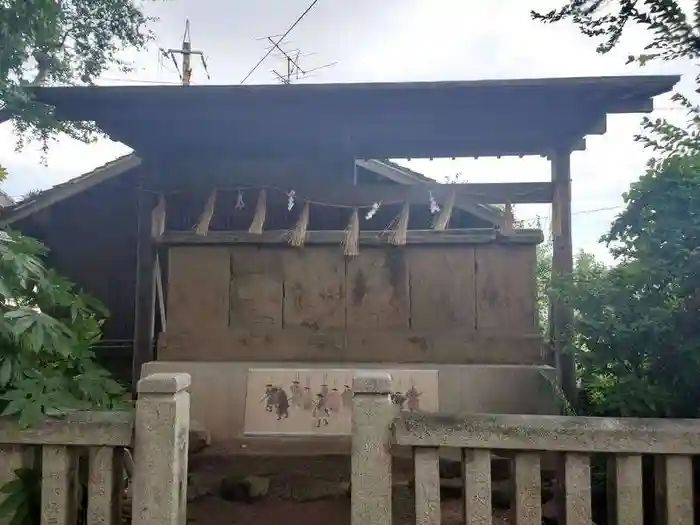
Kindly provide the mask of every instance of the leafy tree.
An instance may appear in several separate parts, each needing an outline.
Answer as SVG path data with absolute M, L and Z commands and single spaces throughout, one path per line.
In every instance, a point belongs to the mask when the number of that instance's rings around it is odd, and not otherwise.
M 39 242 L 16 233 L 4 233 L 0 239 L 0 356 L 0 405 L 3 416 L 16 416 L 22 425 L 29 426 L 47 414 L 73 409 L 114 408 L 124 402 L 124 391 L 95 360 L 95 356 L 91 348 L 101 337 L 101 325 L 107 313 L 99 302 L 76 289 L 74 285 L 45 267 L 40 258 L 46 250 Z
M 652 61 L 671 61 L 684 59 L 696 62 L 700 57 L 700 1 L 686 2 L 678 0 L 567 0 L 562 7 L 545 13 L 531 12 L 532 17 L 545 23 L 572 22 L 585 35 L 598 40 L 597 52 L 607 54 L 620 43 L 625 31 L 634 25 L 646 29 L 650 36 L 649 42 L 638 53 L 628 56 L 628 63 L 636 63 L 642 66 Z M 642 124 L 644 133 L 636 137 L 645 146 L 663 154 L 696 152 L 700 143 L 700 108 L 684 95 L 677 93 L 672 98 L 688 113 L 688 126 L 679 126 L 662 119 L 644 118 Z M 700 74 L 695 79 L 700 91 Z
M 563 7 L 544 14 L 532 11 L 532 18 L 548 23 L 554 23 L 566 20 L 573 22 L 583 34 L 601 40 L 596 50 L 600 53 L 607 53 L 618 45 L 626 28 L 636 25 L 648 30 L 651 35 L 651 40 L 639 54 L 629 56 L 629 62 L 637 62 L 643 65 L 651 60 L 674 60 L 684 58 L 695 60 L 700 57 L 700 3 L 696 1 L 691 3 L 675 0 L 568 0 Z
M 64 132 L 77 139 L 86 141 L 94 137 L 95 127 L 85 123 L 60 122 L 53 118 L 53 109 L 32 99 L 31 86 L 47 84 L 93 84 L 109 67 L 129 72 L 130 66 L 119 54 L 126 49 L 142 49 L 152 37 L 146 26 L 149 21 L 141 9 L 142 2 L 135 0 L 0 0 L 0 122 L 12 117 L 21 139 L 29 131 L 43 142 L 44 149 L 54 134 Z
M 548 337 L 548 325 L 550 300 L 550 296 L 552 269 L 552 247 L 551 243 L 542 244 L 537 247 L 536 270 L 535 276 L 536 280 L 537 308 L 537 319 L 540 332 L 544 337 Z
M 610 269 L 592 263 L 588 272 L 577 272 L 572 283 L 555 283 L 555 288 L 574 306 L 576 338 L 574 344 L 582 388 L 580 409 L 584 412 L 602 415 L 619 415 L 697 417 L 700 388 L 695 379 L 700 371 L 700 363 L 696 357 L 700 338 L 691 320 L 697 318 L 700 301 L 700 264 L 698 239 L 700 230 L 700 109 L 686 97 L 677 93 L 673 97 L 688 114 L 687 126 L 677 126 L 663 119 L 644 119 L 638 141 L 655 152 L 656 158 L 649 162 L 647 171 L 625 196 L 626 209 L 614 222 L 604 239 L 620 263 Z M 687 3 L 674 0 L 567 0 L 561 8 L 545 13 L 532 13 L 532 17 L 546 23 L 571 22 L 584 34 L 598 40 L 597 52 L 606 54 L 617 46 L 626 30 L 633 25 L 648 29 L 649 42 L 627 61 L 644 65 L 650 61 L 697 60 L 700 56 L 700 2 Z
M 1 232 L 0 237 L 0 410 L 2 416 L 16 418 L 22 427 L 32 426 L 45 416 L 59 416 L 67 411 L 86 409 L 115 409 L 128 407 L 123 388 L 97 363 L 91 347 L 99 340 L 106 311 L 100 303 L 76 289 L 74 285 L 45 267 L 41 259 L 46 249 L 37 241 L 13 232 Z M 17 470 L 15 479 L 1 487 L 0 518 L 11 518 L 12 525 L 37 525 L 40 521 L 40 470 L 36 467 Z
M 582 389 L 577 412 L 596 415 L 679 417 L 700 417 L 700 385 L 697 380 L 700 370 L 700 329 L 696 321 L 700 313 L 700 164 L 700 156 L 675 155 L 650 163 L 647 171 L 625 196 L 626 209 L 617 217 L 604 239 L 620 262 L 609 269 L 587 254 L 578 254 L 572 281 L 555 283 L 551 288 L 575 309 L 574 325 L 575 337 L 573 346 Z
M 102 321 L 106 313 L 99 303 L 44 266 L 41 259 L 46 250 L 40 243 L 16 233 L 0 232 L 0 408 L 2 415 L 17 417 L 21 425 L 30 425 L 46 414 L 73 409 L 116 408 L 124 399 L 124 391 L 96 362 L 91 347 L 100 338 Z M 126 49 L 142 49 L 151 38 L 139 0 L 0 0 L 0 123 L 12 118 L 17 133 L 19 149 L 27 138 L 39 138 L 45 153 L 50 139 L 62 132 L 82 141 L 95 139 L 97 130 L 92 124 L 60 122 L 54 118 L 53 109 L 33 99 L 32 88 L 47 84 L 92 84 L 110 67 L 129 72 L 130 67 L 119 54 Z M 37 472 L 31 469 L 17 473 L 17 479 L 0 489 L 6 497 L 0 506 L 0 515 L 13 516 L 12 523 L 18 525 L 38 523 Z M 6 172 L 0 165 L 0 179 L 4 179 Z
M 109 377 L 108 372 L 96 363 L 94 353 L 91 349 L 101 336 L 101 327 L 108 313 L 100 302 L 79 290 L 75 285 L 44 265 L 42 259 L 48 250 L 39 242 L 16 232 L 0 231 L 0 415 L 17 417 L 21 425 L 28 426 L 47 414 L 73 409 L 114 408 L 121 406 L 125 393 L 122 387 Z

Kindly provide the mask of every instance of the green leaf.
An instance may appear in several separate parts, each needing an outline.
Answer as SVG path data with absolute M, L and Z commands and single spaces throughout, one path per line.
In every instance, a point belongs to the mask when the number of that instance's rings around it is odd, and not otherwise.
M 19 506 L 9 525 L 33 525 L 30 514 L 30 505 L 26 503 Z
M 15 415 L 21 413 L 25 409 L 27 405 L 32 403 L 31 401 L 25 398 L 17 399 L 10 401 L 3 411 L 1 416 L 8 416 Z
M 13 363 L 10 357 L 4 358 L 0 367 L 0 388 L 5 387 L 10 381 L 12 377 L 12 369 Z
M 3 485 L 0 489 L 0 493 L 7 494 L 11 494 L 16 492 L 20 492 L 24 487 L 24 482 L 18 475 L 16 478 L 9 481 Z
M 0 517 L 7 517 L 16 514 L 20 508 L 26 504 L 28 497 L 20 480 L 12 480 L 20 482 L 19 489 L 7 495 L 0 505 Z
M 35 425 L 43 419 L 43 405 L 35 403 L 27 403 L 19 413 L 19 417 L 18 424 L 23 428 L 28 428 Z

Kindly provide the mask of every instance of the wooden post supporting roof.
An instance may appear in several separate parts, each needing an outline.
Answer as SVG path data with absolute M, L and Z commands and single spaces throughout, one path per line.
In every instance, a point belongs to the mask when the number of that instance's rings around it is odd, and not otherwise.
M 551 176 L 554 187 L 552 205 L 552 231 L 553 243 L 552 266 L 552 276 L 553 280 L 565 279 L 571 276 L 573 269 L 573 257 L 571 219 L 571 202 L 570 149 L 557 149 L 551 157 Z M 568 401 L 573 403 L 577 393 L 574 356 L 566 351 L 571 342 L 572 334 L 573 310 L 556 297 L 550 306 L 550 336 L 553 343 L 562 389 Z
M 142 365 L 147 362 L 154 360 L 154 332 L 156 281 L 155 277 L 156 247 L 153 240 L 152 212 L 154 203 L 153 195 L 144 191 L 140 185 L 137 190 L 138 208 L 137 247 L 134 334 L 132 368 L 132 385 L 135 392 L 137 382 L 140 377 Z

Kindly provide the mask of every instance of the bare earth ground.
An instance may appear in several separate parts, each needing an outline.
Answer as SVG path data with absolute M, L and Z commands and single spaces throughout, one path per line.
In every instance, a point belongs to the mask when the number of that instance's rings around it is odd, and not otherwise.
M 200 483 L 212 485 L 214 494 L 222 476 L 237 476 L 254 475 L 266 477 L 271 480 L 269 493 L 265 499 L 251 503 L 226 501 L 215 494 L 202 497 L 188 504 L 188 523 L 194 525 L 227 525 L 232 524 L 249 525 L 350 525 L 350 499 L 342 493 L 326 500 L 301 502 L 292 500 L 305 499 L 320 486 L 338 485 L 349 480 L 350 464 L 348 457 L 317 457 L 313 458 L 293 457 L 256 458 L 243 456 L 225 457 L 208 454 L 195 460 L 192 466 Z M 394 525 L 411 525 L 415 523 L 413 490 L 406 486 L 395 486 L 393 502 Z M 458 525 L 463 523 L 462 500 L 449 500 L 442 503 L 442 524 L 447 525 Z M 407 479 L 411 468 L 410 463 L 401 462 L 394 465 L 394 478 L 401 484 L 401 478 Z M 508 523 L 502 515 L 493 521 L 496 525 Z
M 241 503 L 233 503 L 212 497 L 208 497 L 188 505 L 188 523 L 221 525 L 228 524 L 283 525 L 350 525 L 350 500 L 325 501 L 302 503 L 286 501 L 270 501 L 255 503 L 248 505 Z M 461 508 L 461 502 L 454 500 L 442 504 L 442 525 L 459 525 L 464 523 Z M 404 512 L 394 516 L 393 523 L 397 525 L 411 525 L 415 524 L 412 512 Z M 495 525 L 508 523 L 506 516 L 500 516 L 493 520 Z

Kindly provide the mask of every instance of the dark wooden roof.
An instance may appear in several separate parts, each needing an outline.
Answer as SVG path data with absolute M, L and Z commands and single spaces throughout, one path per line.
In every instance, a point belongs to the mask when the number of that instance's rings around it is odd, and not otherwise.
M 604 131 L 601 121 L 607 113 L 650 112 L 651 98 L 670 90 L 679 80 L 679 76 L 626 76 L 608 77 L 448 82 L 327 84 L 236 86 L 145 86 L 40 88 L 35 92 L 38 100 L 56 106 L 58 117 L 65 120 L 93 120 L 114 139 L 131 146 L 145 160 L 201 153 L 247 158 L 279 156 L 346 155 L 356 158 L 400 158 L 547 154 L 555 147 L 575 147 L 585 135 Z
M 123 174 L 139 166 L 142 160 L 133 154 L 127 154 L 104 164 L 91 171 L 39 192 L 27 198 L 6 206 L 0 211 L 0 228 L 21 220 L 57 203 L 81 193 L 101 183 Z

